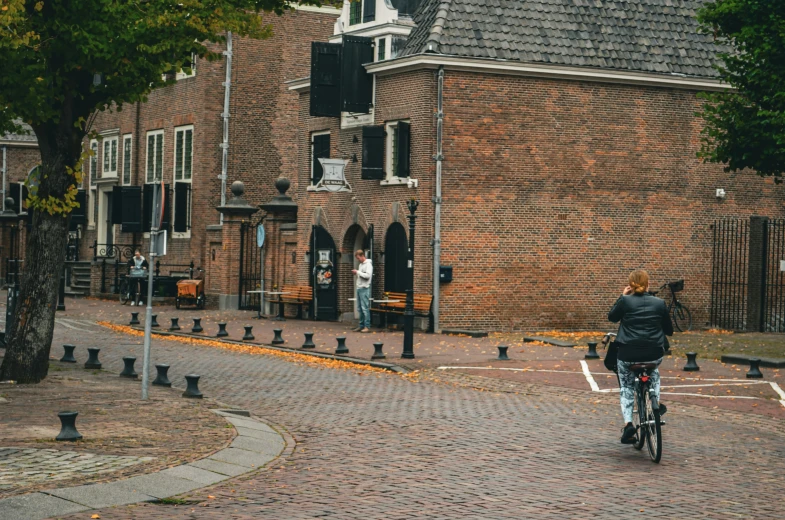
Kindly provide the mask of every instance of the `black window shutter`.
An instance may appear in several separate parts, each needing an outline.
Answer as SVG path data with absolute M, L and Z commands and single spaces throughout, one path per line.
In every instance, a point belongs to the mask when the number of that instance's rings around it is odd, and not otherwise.
M 363 64 L 373 62 L 373 42 L 371 38 L 344 35 L 341 68 L 341 111 L 357 113 L 369 113 L 372 98 L 373 80 L 371 75 L 366 70 Z
M 367 180 L 382 180 L 385 178 L 384 169 L 384 140 L 385 136 L 384 125 L 378 126 L 369 126 L 363 127 L 362 156 L 362 163 L 361 178 Z
M 145 184 L 143 190 L 142 220 L 141 218 L 142 226 L 142 231 L 147 232 L 151 231 L 151 218 L 153 207 L 153 184 Z
M 22 192 L 20 183 L 9 183 L 10 197 L 14 200 L 12 208 L 15 213 L 19 214 L 21 209 L 21 192 Z
M 127 186 L 122 188 L 122 199 L 121 208 L 122 206 L 121 229 L 122 232 L 140 232 L 143 230 L 142 221 L 142 188 L 138 186 Z M 147 224 L 149 227 L 149 217 Z
M 396 151 L 398 155 L 396 172 L 393 173 L 399 177 L 410 177 L 410 123 L 400 122 L 396 125 L 398 130 L 397 135 Z
M 171 229 L 171 214 L 172 216 L 171 205 L 170 186 L 171 185 L 167 184 L 163 186 L 165 191 L 164 204 L 164 209 L 163 218 L 160 229 L 163 230 L 167 230 L 167 231 Z
M 376 0 L 363 0 L 363 23 L 375 21 L 375 12 Z
M 83 189 L 79 189 L 76 194 L 75 201 L 80 206 L 73 208 L 71 213 L 70 230 L 72 231 L 76 231 L 76 226 L 86 224 L 86 218 L 87 205 L 86 200 L 86 191 Z
M 312 154 L 313 168 L 313 175 L 312 184 L 315 185 L 320 181 L 323 175 L 323 168 L 321 164 L 318 160 L 320 158 L 330 158 L 330 134 L 319 135 L 313 136 L 313 150 Z
M 180 233 L 184 233 L 188 231 L 189 194 L 191 187 L 191 183 L 176 182 L 175 185 L 174 206 L 175 210 L 174 221 L 174 232 Z
M 310 106 L 310 116 L 340 117 L 341 107 L 341 62 L 342 48 L 341 44 L 332 44 L 320 42 L 312 42 L 311 65 Z
M 122 197 L 123 187 L 119 186 L 113 186 L 112 191 L 112 207 L 111 224 L 122 224 L 123 216 L 122 202 L 123 198 Z

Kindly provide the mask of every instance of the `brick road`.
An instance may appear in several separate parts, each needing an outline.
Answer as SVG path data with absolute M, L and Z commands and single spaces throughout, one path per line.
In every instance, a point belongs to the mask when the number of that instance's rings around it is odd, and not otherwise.
M 170 379 L 181 386 L 184 373 L 197 372 L 203 376 L 200 386 L 205 395 L 248 409 L 287 430 L 293 443 L 269 468 L 186 496 L 186 505 L 145 504 L 98 512 L 102 518 L 333 518 L 337 519 L 372 518 L 631 518 L 640 514 L 656 518 L 779 518 L 784 505 L 781 476 L 785 467 L 785 433 L 780 419 L 688 404 L 672 405 L 664 435 L 664 456 L 661 465 L 652 464 L 645 455 L 618 443 L 620 420 L 616 396 L 459 373 L 424 371 L 415 378 L 350 370 L 334 370 L 261 354 L 250 354 L 155 339 L 153 362 L 171 363 Z M 63 327 L 57 329 L 56 344 L 75 341 L 81 347 L 100 343 L 105 368 L 120 371 L 122 355 L 141 355 L 140 339 L 113 333 L 89 334 Z M 70 518 L 89 518 L 88 513 Z

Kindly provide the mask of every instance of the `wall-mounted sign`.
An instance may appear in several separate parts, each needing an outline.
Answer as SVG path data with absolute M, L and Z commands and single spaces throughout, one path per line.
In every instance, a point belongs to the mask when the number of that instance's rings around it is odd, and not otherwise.
M 323 168 L 323 178 L 314 186 L 314 191 L 347 192 L 352 192 L 351 187 L 345 178 L 345 168 L 349 160 L 340 159 L 318 158 Z
M 263 247 L 265 239 L 265 233 L 264 226 L 260 223 L 257 227 L 256 240 L 257 238 L 257 247 Z
M 333 273 L 332 250 L 326 249 L 317 250 L 317 258 L 314 269 L 316 278 L 316 284 L 322 289 L 328 289 L 332 288 L 333 282 Z

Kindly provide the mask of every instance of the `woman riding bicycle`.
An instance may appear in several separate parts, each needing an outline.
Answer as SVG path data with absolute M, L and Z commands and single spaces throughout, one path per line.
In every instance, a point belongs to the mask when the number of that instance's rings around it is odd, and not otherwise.
M 635 439 L 636 430 L 632 422 L 633 416 L 635 375 L 629 366 L 638 363 L 652 363 L 659 366 L 667 346 L 666 336 L 673 335 L 673 328 L 664 300 L 648 294 L 649 278 L 647 271 L 635 270 L 629 276 L 629 283 L 608 314 L 609 321 L 620 324 L 616 341 L 618 349 L 617 367 L 620 385 L 620 403 L 625 424 L 620 441 L 624 444 L 632 444 Z M 655 368 L 651 374 L 652 387 L 659 402 L 660 384 L 659 371 Z M 660 415 L 665 412 L 665 406 L 660 404 Z

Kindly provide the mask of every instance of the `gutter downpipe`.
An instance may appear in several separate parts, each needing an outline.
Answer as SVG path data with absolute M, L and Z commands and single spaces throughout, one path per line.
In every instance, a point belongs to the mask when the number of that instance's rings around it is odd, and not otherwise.
M 433 251 L 433 328 L 435 333 L 440 333 L 440 271 L 441 239 L 441 230 L 442 180 L 442 166 L 443 156 L 442 152 L 443 120 L 444 116 L 443 110 L 444 68 L 442 64 L 438 70 L 437 97 L 437 107 L 436 122 L 437 126 L 436 137 L 436 175 L 434 203 L 434 228 Z
M 4 212 L 6 209 L 5 205 L 6 191 L 6 183 L 7 161 L 7 145 L 3 145 L 2 150 L 2 211 Z
M 231 87 L 232 54 L 232 33 L 227 31 L 226 50 L 222 53 L 226 58 L 226 72 L 225 81 L 222 85 L 225 87 L 224 106 L 222 115 L 223 123 L 223 137 L 221 145 L 222 151 L 222 168 L 220 177 L 221 181 L 221 207 L 225 206 L 226 200 L 226 192 L 228 168 L 229 130 L 230 93 Z M 220 224 L 223 224 L 224 217 L 223 213 L 220 213 Z

